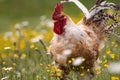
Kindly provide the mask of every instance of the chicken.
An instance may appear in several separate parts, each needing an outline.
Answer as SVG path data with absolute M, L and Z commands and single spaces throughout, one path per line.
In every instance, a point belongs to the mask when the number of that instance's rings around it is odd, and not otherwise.
M 90 80 L 100 71 L 99 66 L 99 53 L 104 46 L 104 43 L 107 35 L 112 34 L 110 33 L 115 32 L 113 28 L 119 25 L 119 23 L 114 17 L 118 15 L 113 16 L 104 13 L 104 9 L 108 9 L 119 10 L 120 12 L 120 8 L 116 5 L 113 3 L 108 3 L 103 0 L 97 0 L 95 6 L 88 11 L 84 6 L 84 5 L 77 0 L 67 0 L 65 1 L 58 2 L 54 9 L 52 16 L 52 18 L 54 22 L 54 35 L 51 41 L 50 42 L 49 51 L 52 56 L 54 60 L 55 65 L 57 69 L 61 69 L 62 70 L 60 80 L 66 80 L 66 78 L 70 71 L 72 70 L 76 72 L 78 76 L 78 79 L 85 80 Z M 83 12 L 85 16 L 76 24 L 74 23 L 70 17 L 63 12 L 63 3 L 65 3 L 66 2 L 74 2 Z M 115 21 L 112 25 L 108 26 L 107 22 L 110 18 L 111 19 Z M 80 77 L 81 72 L 85 74 L 84 77 Z M 97 70 L 95 69 L 98 68 Z

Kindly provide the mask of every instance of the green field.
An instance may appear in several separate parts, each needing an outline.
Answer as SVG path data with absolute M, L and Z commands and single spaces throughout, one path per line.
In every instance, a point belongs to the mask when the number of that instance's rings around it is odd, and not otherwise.
M 45 0 L 0 0 L 0 80 L 59 80 L 59 78 L 57 77 L 51 77 L 50 74 L 54 74 L 55 70 L 53 65 L 51 65 L 52 61 L 52 59 L 50 55 L 46 54 L 46 52 L 43 45 L 42 45 L 40 41 L 37 41 L 40 37 L 44 42 L 48 50 L 49 42 L 53 35 L 51 23 L 51 16 L 53 9 L 54 5 L 60 0 L 53 1 Z M 119 39 L 114 36 L 113 36 L 111 40 L 107 42 L 105 48 L 101 51 L 100 56 L 100 60 L 101 72 L 92 80 L 120 80 L 120 73 L 118 74 L 114 74 L 109 72 L 108 69 L 109 63 L 114 62 L 120 62 L 120 44 Z M 81 12 L 74 4 L 70 3 L 66 3 L 65 8 L 65 12 L 70 15 L 75 22 L 79 21 L 82 17 L 83 15 Z M 94 4 L 95 0 L 80 0 L 89 8 Z M 72 71 L 69 76 L 70 78 L 71 76 L 71 80 L 77 80 L 75 75 Z M 120 4 L 119 0 L 107 0 L 117 3 L 119 6 Z
M 60 0 L 49 1 L 47 0 L 19 0 L 21 1 L 15 0 L 0 0 L 0 33 L 6 31 L 10 30 L 10 28 L 13 28 L 14 24 L 19 23 L 21 23 L 23 21 L 29 21 L 31 27 L 33 27 L 39 24 L 40 20 L 40 16 L 44 15 L 48 17 L 50 19 L 51 19 L 51 15 L 53 10 L 54 5 Z M 68 2 L 65 6 L 65 10 L 64 11 L 72 17 L 78 18 L 78 16 L 82 16 L 80 14 L 81 12 L 74 4 L 70 3 L 68 5 Z M 88 9 L 92 7 L 95 1 L 96 0 L 86 0 L 88 1 L 81 0 L 81 1 Z M 107 1 L 111 1 L 120 5 L 119 0 L 109 0 Z

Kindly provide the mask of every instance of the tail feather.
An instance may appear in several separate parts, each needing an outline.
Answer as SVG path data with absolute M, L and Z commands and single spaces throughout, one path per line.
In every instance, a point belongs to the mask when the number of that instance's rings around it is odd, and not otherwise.
M 101 11 L 105 10 L 106 9 L 112 9 L 118 11 L 120 11 L 120 7 L 117 5 L 113 3 L 109 3 L 103 0 L 97 0 L 96 4 L 94 5 L 96 6 L 92 6 L 94 7 L 90 9 L 90 11 L 91 19 L 93 17 Z
M 91 23 L 95 25 L 97 28 L 101 27 L 102 31 L 102 32 L 107 33 L 105 34 L 109 37 L 112 33 L 113 34 L 120 38 L 120 34 L 114 29 L 119 26 L 120 26 L 120 22 L 116 19 L 120 17 L 120 13 L 119 15 L 120 10 L 120 6 L 117 5 L 113 3 L 109 3 L 104 0 L 97 0 L 94 6 L 89 10 L 90 14 L 91 15 L 89 19 L 84 19 L 84 22 L 87 24 Z M 114 12 L 112 13 L 114 14 L 111 14 L 107 13 L 106 10 L 112 10 L 116 12 Z M 109 20 L 112 20 L 113 22 L 113 24 L 112 22 L 110 26 L 109 23 L 110 25 Z M 116 13 L 115 15 L 114 13 Z
M 100 5 L 102 1 L 103 2 L 105 0 L 96 0 L 96 4 L 95 2 L 96 5 Z

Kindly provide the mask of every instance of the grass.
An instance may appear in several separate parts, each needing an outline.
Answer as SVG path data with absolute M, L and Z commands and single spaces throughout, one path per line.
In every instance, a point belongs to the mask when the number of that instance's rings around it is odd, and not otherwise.
M 7 34 L 5 35 L 1 34 L 0 37 L 0 74 L 0 78 L 8 78 L 8 80 L 59 80 L 59 79 L 55 77 L 52 77 L 49 75 L 55 73 L 55 69 L 53 65 L 51 65 L 52 61 L 51 56 L 47 55 L 42 44 L 38 41 L 38 43 L 36 37 L 39 36 L 44 36 L 40 38 L 45 42 L 46 46 L 48 46 L 53 33 L 51 28 L 44 25 L 38 25 L 41 29 L 37 31 L 37 30 L 29 28 L 29 25 L 25 27 L 21 24 L 17 24 L 17 29 L 15 28 L 11 29 L 11 35 Z M 117 43 L 115 42 L 116 38 L 115 40 L 108 42 L 106 46 L 102 51 L 100 54 L 100 58 L 101 62 L 100 64 L 101 68 L 101 73 L 95 78 L 92 80 L 118 80 L 120 79 L 120 75 L 118 74 L 113 74 L 109 73 L 108 68 L 107 70 L 108 64 L 108 63 L 113 62 L 120 61 L 120 54 L 119 56 L 120 50 L 120 43 Z M 69 76 L 72 76 L 72 79 L 77 80 L 75 75 L 74 72 L 71 72 Z M 34 42 L 31 42 L 32 39 L 35 39 Z

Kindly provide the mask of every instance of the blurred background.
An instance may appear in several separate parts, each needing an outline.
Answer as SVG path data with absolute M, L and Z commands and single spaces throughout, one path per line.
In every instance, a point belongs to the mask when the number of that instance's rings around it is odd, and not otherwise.
M 60 1 L 61 0 L 0 0 L 0 80 L 59 80 L 59 78 L 57 77 L 51 77 L 50 74 L 58 74 L 59 77 L 60 75 L 60 71 L 59 69 L 57 73 L 55 70 L 55 66 L 51 64 L 53 60 L 52 61 L 51 56 L 50 56 L 46 54 L 46 50 L 49 50 L 48 46 L 51 39 L 53 35 L 53 23 L 51 18 L 52 12 L 56 3 Z M 101 51 L 100 56 L 100 60 L 101 72 L 97 72 L 98 76 L 92 80 L 120 80 L 120 40 L 116 36 L 112 36 L 112 37 L 106 44 L 105 48 Z M 65 3 L 64 6 L 64 12 L 70 16 L 76 24 L 83 16 L 83 14 L 81 11 L 75 4 L 71 3 Z M 78 0 L 80 1 L 89 9 L 93 6 L 96 0 Z M 70 80 L 77 80 L 75 75 L 72 71 L 69 76 L 73 79 Z M 107 1 L 116 3 L 116 4 L 120 5 L 120 0 L 107 0 Z M 120 31 L 119 27 L 115 29 L 119 32 Z M 109 70 L 109 65 L 111 66 Z M 111 70 L 112 68 L 112 72 L 110 72 Z M 96 70 L 98 70 L 97 67 Z M 111 62 L 116 62 L 114 63 Z
M 0 0 L 0 33 L 4 33 L 3 32 L 8 30 L 13 27 L 14 24 L 19 23 L 23 21 L 28 21 L 30 23 L 31 27 L 34 27 L 40 23 L 40 17 L 44 15 L 45 16 L 50 19 L 51 19 L 51 15 L 55 4 L 59 1 L 61 0 L 50 0 L 52 1 L 48 0 Z M 71 16 L 72 17 L 77 17 L 79 16 L 81 12 L 78 8 L 77 6 L 72 3 L 66 3 L 65 6 L 65 12 Z M 96 0 L 80 0 L 88 9 L 92 7 L 95 1 Z M 109 0 L 107 1 L 111 1 L 118 4 L 118 5 L 120 4 L 119 0 Z

